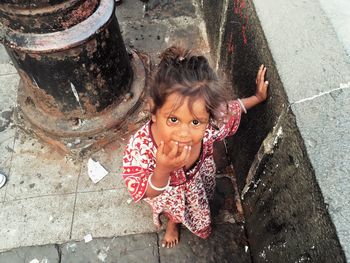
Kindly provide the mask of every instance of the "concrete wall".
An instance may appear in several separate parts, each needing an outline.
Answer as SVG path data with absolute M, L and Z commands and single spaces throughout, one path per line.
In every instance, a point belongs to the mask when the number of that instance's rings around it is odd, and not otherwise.
M 342 56 L 319 48 L 318 43 L 324 41 L 315 39 L 319 33 L 311 33 L 312 39 L 308 40 L 310 31 L 330 29 L 325 18 L 318 22 L 319 10 L 315 6 L 306 4 L 302 1 L 286 2 L 247 0 L 219 1 L 202 0 L 201 4 L 207 24 L 209 41 L 219 69 L 223 70 L 233 82 L 233 92 L 240 97 L 253 95 L 255 88 L 255 75 L 260 64 L 265 64 L 268 68 L 267 77 L 270 83 L 269 99 L 264 103 L 253 109 L 243 118 L 239 132 L 229 142 L 231 157 L 236 170 L 240 189 L 244 195 L 243 203 L 246 217 L 246 225 L 253 262 L 346 262 L 343 249 L 347 249 L 347 234 L 342 231 L 344 226 L 337 224 L 337 214 L 335 217 L 324 200 L 339 189 L 325 190 L 319 165 L 329 169 L 330 165 L 342 167 L 330 158 L 323 160 L 322 143 L 332 145 L 328 154 L 337 158 L 338 149 L 344 150 L 343 146 L 328 142 L 327 133 L 312 134 L 313 130 L 318 130 L 326 125 L 333 125 L 329 118 L 338 119 L 328 109 L 333 106 L 327 101 L 313 101 L 314 105 L 310 108 L 310 103 L 301 103 L 320 93 L 334 92 L 323 75 L 333 66 L 334 70 L 326 74 L 332 74 L 339 69 L 338 62 L 342 65 L 341 70 L 347 74 L 347 64 Z M 326 60 L 320 65 L 319 59 L 311 60 L 312 56 L 303 50 L 310 48 L 312 52 L 318 51 L 327 52 L 329 56 L 320 57 L 337 62 L 332 65 Z M 349 110 L 348 93 L 333 99 L 338 101 L 337 108 Z M 336 131 L 340 133 L 336 140 L 342 141 L 344 128 L 339 122 Z M 305 31 L 290 30 L 296 24 Z M 345 166 L 345 173 L 338 174 L 339 179 L 345 178 L 347 169 Z M 311 146 L 320 142 L 317 152 Z M 258 17 L 255 6 L 260 7 Z M 264 21 L 260 20 L 260 14 L 264 14 Z M 341 208 L 347 206 L 346 201 L 341 204 Z M 342 83 L 340 77 L 335 83 Z M 343 158 L 347 158 L 344 154 L 349 150 L 345 149 Z M 296 46 L 304 41 L 304 45 Z M 317 1 L 312 2 L 317 7 Z M 294 16 L 296 11 L 300 16 Z M 319 56 L 319 52 L 313 56 Z

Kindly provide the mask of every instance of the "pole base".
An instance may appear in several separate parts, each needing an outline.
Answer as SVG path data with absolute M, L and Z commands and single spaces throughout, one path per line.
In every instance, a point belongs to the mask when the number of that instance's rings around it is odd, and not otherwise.
M 130 132 L 130 127 L 136 127 L 135 124 L 142 122 L 148 115 L 143 111 L 144 101 L 144 96 L 147 83 L 147 76 L 150 67 L 148 58 L 139 55 L 132 51 L 132 58 L 131 62 L 134 74 L 130 90 L 125 96 L 121 103 L 112 105 L 102 112 L 95 116 L 87 119 L 79 118 L 73 118 L 67 119 L 63 117 L 52 116 L 42 111 L 31 101 L 30 97 L 24 91 L 22 80 L 19 85 L 18 98 L 19 109 L 17 120 L 18 125 L 29 133 L 33 133 L 46 142 L 54 146 L 64 153 L 77 157 L 86 155 L 91 152 L 97 151 L 109 143 L 122 135 Z

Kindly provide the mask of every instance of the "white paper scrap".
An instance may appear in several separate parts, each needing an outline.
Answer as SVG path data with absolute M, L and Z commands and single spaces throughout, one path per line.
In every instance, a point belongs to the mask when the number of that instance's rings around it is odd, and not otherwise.
M 36 259 L 31 260 L 29 263 L 40 263 L 38 259 L 34 258 Z
M 88 161 L 88 174 L 91 179 L 94 182 L 92 183 L 96 183 L 98 182 L 108 174 L 108 172 L 100 163 L 95 161 L 90 158 Z
M 88 235 L 84 236 L 84 240 L 86 244 L 87 243 L 91 241 L 92 241 L 92 235 L 90 234 L 86 234 Z

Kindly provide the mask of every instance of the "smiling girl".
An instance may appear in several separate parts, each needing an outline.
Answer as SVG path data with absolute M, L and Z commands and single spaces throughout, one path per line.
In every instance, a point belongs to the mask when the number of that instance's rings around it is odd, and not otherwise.
M 213 143 L 236 133 L 240 122 L 241 113 L 266 100 L 268 82 L 264 80 L 266 69 L 262 64 L 259 69 L 256 80 L 256 95 L 247 98 L 228 101 L 224 89 L 220 86 L 216 75 L 205 57 L 192 55 L 190 50 L 186 50 L 178 47 L 170 47 L 164 51 L 150 90 L 151 106 L 151 120 L 138 130 L 130 139 L 125 151 L 123 162 L 123 177 L 127 187 L 136 203 L 142 199 L 152 206 L 153 214 L 153 221 L 159 227 L 161 223 L 159 217 L 162 213 L 169 219 L 163 241 L 161 246 L 169 248 L 177 244 L 179 240 L 179 223 L 183 224 L 193 233 L 202 238 L 207 238 L 211 232 L 211 222 L 209 202 L 213 197 L 215 188 L 215 177 L 216 169 L 213 157 Z

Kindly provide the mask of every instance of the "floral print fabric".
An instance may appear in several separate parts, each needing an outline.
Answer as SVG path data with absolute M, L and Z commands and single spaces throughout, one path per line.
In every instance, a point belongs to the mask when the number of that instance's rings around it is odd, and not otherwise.
M 154 172 L 157 148 L 151 133 L 151 123 L 149 122 L 140 128 L 130 139 L 125 150 L 123 160 L 123 176 L 127 188 L 136 203 L 142 199 L 152 206 L 153 214 L 153 220 L 158 228 L 161 224 L 159 218 L 160 214 L 165 214 L 169 219 L 184 225 L 192 232 L 202 238 L 207 238 L 211 231 L 211 222 L 209 200 L 213 198 L 215 187 L 215 180 L 216 168 L 213 157 L 213 145 L 215 141 L 223 140 L 226 137 L 234 134 L 237 130 L 240 122 L 241 114 L 240 104 L 235 100 L 228 102 L 228 107 L 222 107 L 222 111 L 220 124 L 216 128 L 209 124 L 206 130 L 202 143 L 202 148 L 200 156 L 194 167 L 189 170 L 185 171 L 181 169 L 174 171 L 170 174 L 170 186 L 162 193 L 159 196 L 151 198 L 144 198 L 145 193 L 148 186 L 148 177 Z

